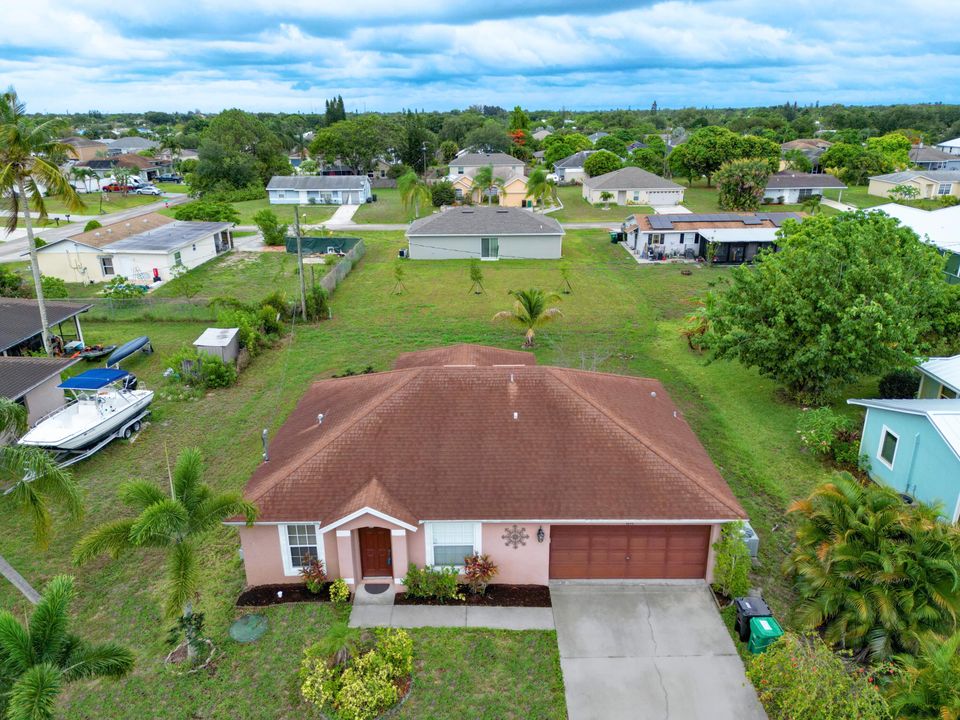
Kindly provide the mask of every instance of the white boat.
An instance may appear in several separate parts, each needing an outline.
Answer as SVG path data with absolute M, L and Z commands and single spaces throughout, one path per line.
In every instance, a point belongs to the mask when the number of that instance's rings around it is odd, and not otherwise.
M 74 395 L 71 402 L 41 419 L 33 428 L 18 441 L 21 445 L 36 446 L 58 451 L 76 452 L 95 447 L 122 433 L 126 435 L 139 429 L 139 421 L 144 415 L 154 396 L 153 390 L 136 389 L 136 377 L 125 370 L 100 368 L 82 373 L 63 382 L 58 386 Z

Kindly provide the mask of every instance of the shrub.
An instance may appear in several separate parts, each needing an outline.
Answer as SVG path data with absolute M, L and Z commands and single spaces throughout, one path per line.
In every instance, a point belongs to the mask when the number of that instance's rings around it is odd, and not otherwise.
M 84 227 L 83 232 L 87 232 L 96 229 L 101 228 L 102 224 L 98 221 L 93 218 L 86 223 Z
M 269 246 L 280 246 L 284 245 L 287 237 L 289 226 L 286 224 L 281 224 L 276 214 L 268 208 L 264 208 L 256 213 L 253 217 L 254 223 L 263 236 L 264 243 Z
M 183 221 L 201 221 L 238 223 L 240 219 L 238 211 L 230 203 L 205 200 L 198 200 L 177 207 L 174 214 L 175 219 Z
M 815 454 L 830 458 L 841 467 L 847 466 L 854 467 L 858 466 L 860 433 L 855 429 L 853 421 L 849 417 L 837 414 L 828 407 L 802 411 L 798 417 L 797 429 L 802 445 Z
M 747 595 L 750 589 L 749 571 L 751 564 L 751 557 L 742 535 L 744 524 L 738 521 L 724 524 L 721 530 L 720 538 L 712 545 L 715 553 L 714 577 L 713 588 L 730 599 Z
M 433 599 L 441 603 L 451 600 L 462 600 L 463 596 L 458 590 L 458 571 L 451 567 L 444 567 L 435 569 L 428 566 L 419 569 L 415 564 L 411 563 L 403 583 L 407 589 L 407 594 L 413 597 L 428 599 Z
M 208 201 L 223 202 L 230 203 L 262 199 L 267 196 L 265 188 L 261 185 L 254 184 L 242 188 L 230 189 L 222 188 L 208 191 L 203 193 L 203 200 Z
M 61 279 L 56 277 L 41 275 L 41 284 L 44 297 L 48 299 L 58 299 L 67 298 L 69 295 L 65 282 Z
M 329 589 L 330 600 L 336 608 L 340 608 L 349 604 L 350 598 L 350 592 L 349 587 L 343 578 L 337 578 L 331 585 Z
M 199 353 L 198 357 L 200 368 L 200 377 L 204 387 L 212 389 L 229 387 L 237 382 L 238 374 L 235 366 L 231 363 L 226 363 L 218 357 L 205 353 Z
M 104 288 L 102 292 L 102 296 L 112 299 L 131 299 L 143 297 L 147 292 L 147 288 L 142 285 L 131 283 L 126 277 L 117 275 Z
M 238 376 L 237 371 L 232 363 L 225 363 L 218 357 L 203 353 L 192 347 L 185 347 L 167 359 L 165 365 L 171 372 L 167 375 L 168 379 L 183 385 L 205 387 L 210 389 L 228 387 L 236 383 Z
M 913 369 L 898 369 L 887 374 L 880 379 L 878 386 L 880 397 L 884 399 L 911 399 L 916 397 L 920 383 L 919 375 Z
M 434 207 L 440 207 L 444 205 L 451 205 L 455 203 L 456 197 L 454 187 L 450 181 L 441 181 L 432 185 L 430 190 L 432 203 Z
M 305 563 L 299 574 L 304 578 L 307 589 L 314 594 L 321 592 L 328 579 L 324 567 L 323 561 L 308 555 L 305 559 Z
M 960 677 L 960 631 L 946 637 L 930 633 L 920 638 L 919 653 L 907 654 L 895 658 L 901 670 L 892 676 L 887 695 L 891 706 L 898 718 L 914 718 L 918 720 L 929 718 L 960 718 L 960 687 L 957 682 Z
M 351 720 L 372 720 L 399 700 L 399 690 L 390 677 L 390 669 L 377 652 L 371 651 L 359 657 L 343 671 L 340 688 L 333 703 L 339 717 Z
M 328 295 L 325 289 L 319 285 L 315 285 L 306 293 L 307 318 L 313 321 L 327 319 L 329 315 L 330 308 L 328 300 Z
M 283 319 L 289 319 L 292 315 L 292 306 L 282 291 L 277 290 L 263 298 L 260 302 L 260 307 L 270 307 L 280 314 Z
M 490 558 L 487 554 L 480 555 L 475 554 L 465 558 L 464 575 L 466 583 L 470 590 L 474 594 L 484 594 L 487 586 L 492 578 L 498 574 L 498 567 Z
M 843 661 L 816 636 L 799 637 L 788 632 L 762 654 L 754 657 L 747 671 L 771 720 L 847 720 L 854 717 L 860 720 L 886 720 L 891 717 L 886 701 L 869 679 L 862 674 L 848 674 Z
M 30 294 L 22 276 L 18 273 L 0 264 L 0 297 L 26 297 Z
M 937 200 L 940 205 L 944 207 L 951 207 L 960 204 L 960 200 L 957 196 L 951 195 L 942 195 L 938 196 Z
M 395 180 L 412 171 L 412 167 L 403 163 L 399 163 L 390 166 L 387 171 L 387 177 Z
M 396 629 L 378 628 L 374 630 L 377 641 L 376 651 L 388 666 L 391 678 L 396 681 L 400 681 L 408 677 L 413 669 L 413 641 L 409 634 L 402 630 Z

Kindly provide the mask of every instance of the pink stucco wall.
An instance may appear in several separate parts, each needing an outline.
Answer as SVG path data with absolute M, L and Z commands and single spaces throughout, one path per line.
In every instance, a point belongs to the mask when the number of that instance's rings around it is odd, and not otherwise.
M 251 527 L 240 527 L 239 532 L 243 553 L 246 576 L 248 586 L 271 584 L 297 584 L 303 581 L 297 576 L 288 576 L 284 574 L 279 533 L 276 525 L 256 525 Z M 332 577 L 339 577 L 339 564 L 336 549 L 336 539 L 333 533 L 327 533 L 323 535 L 325 562 L 328 574 Z
M 482 529 L 482 552 L 490 556 L 491 560 L 498 565 L 499 570 L 497 576 L 493 579 L 492 583 L 527 584 L 535 584 L 544 585 L 548 583 L 549 561 L 550 526 L 544 525 L 545 538 L 543 543 L 538 542 L 536 536 L 539 524 L 530 523 L 524 524 L 518 522 L 517 527 L 524 530 L 529 537 L 525 540 L 525 544 L 515 548 L 507 545 L 503 537 L 506 530 L 515 524 L 483 524 Z

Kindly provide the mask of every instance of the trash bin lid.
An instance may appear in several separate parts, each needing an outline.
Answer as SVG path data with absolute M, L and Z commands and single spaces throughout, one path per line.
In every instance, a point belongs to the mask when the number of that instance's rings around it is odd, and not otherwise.
M 761 597 L 741 597 L 733 599 L 738 614 L 745 617 L 768 616 L 772 614 L 768 606 Z
M 754 617 L 750 619 L 751 639 L 755 637 L 760 638 L 776 638 L 782 635 L 783 631 L 777 622 L 773 617 Z

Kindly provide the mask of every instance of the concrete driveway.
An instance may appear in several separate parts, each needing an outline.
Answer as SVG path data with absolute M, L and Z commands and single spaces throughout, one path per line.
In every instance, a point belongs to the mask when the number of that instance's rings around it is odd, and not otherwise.
M 706 586 L 698 585 L 592 584 L 558 583 L 550 585 L 569 720 L 767 720 Z

